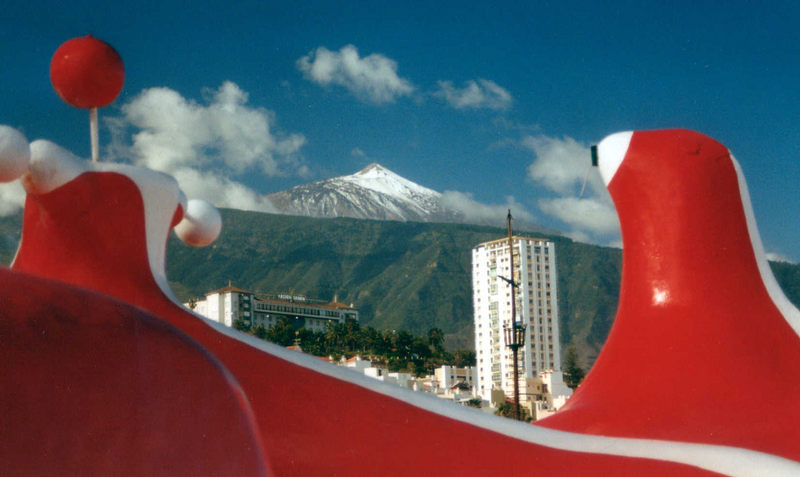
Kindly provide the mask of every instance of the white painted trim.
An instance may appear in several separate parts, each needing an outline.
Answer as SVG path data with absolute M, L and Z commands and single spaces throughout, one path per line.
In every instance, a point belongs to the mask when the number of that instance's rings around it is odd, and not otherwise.
M 166 240 L 176 208 L 180 203 L 186 210 L 186 198 L 173 177 L 160 172 L 124 164 L 101 162 L 88 162 L 77 157 L 67 150 L 50 141 L 38 140 L 31 143 L 31 157 L 29 171 L 21 180 L 27 192 L 33 194 L 42 194 L 51 192 L 87 172 L 105 172 L 118 173 L 133 181 L 139 190 L 144 206 L 145 236 L 149 266 L 154 279 L 163 293 L 173 301 L 177 302 L 167 280 L 165 272 Z
M 778 476 L 800 475 L 800 463 L 776 456 L 741 448 L 667 441 L 599 436 L 552 430 L 493 416 L 433 397 L 372 379 L 348 369 L 320 361 L 314 357 L 286 349 L 237 331 L 224 325 L 194 314 L 198 318 L 219 332 L 278 358 L 324 375 L 343 381 L 451 419 L 540 446 L 570 451 L 667 461 L 689 465 L 715 472 L 744 477 L 765 475 Z M 144 169 L 119 164 L 74 162 L 72 154 L 48 156 L 57 158 L 48 171 L 56 173 L 45 178 L 50 190 L 71 180 L 87 170 L 121 173 L 134 181 L 140 189 L 145 205 L 145 229 L 149 261 L 151 272 L 159 287 L 172 302 L 185 309 L 176 299 L 167 282 L 164 263 L 166 240 L 174 208 L 182 199 L 177 183 L 171 177 Z M 625 155 L 632 133 L 618 133 L 603 140 L 598 147 L 601 158 L 601 173 L 606 183 L 610 182 Z M 754 248 L 763 258 L 765 268 L 758 264 L 769 290 L 771 281 L 780 290 L 770 272 L 756 231 L 753 237 Z M 749 204 L 749 197 L 744 189 L 743 200 L 748 218 L 748 226 L 755 224 Z M 792 306 L 794 322 L 799 322 L 796 309 Z M 66 158 L 66 163 L 58 164 Z
M 123 174 L 135 182 L 140 191 L 144 204 L 146 243 L 148 256 L 151 272 L 158 286 L 167 297 L 174 302 L 178 302 L 168 283 L 165 266 L 167 241 L 170 231 L 172 219 L 178 206 L 182 205 L 186 211 L 185 196 L 179 188 L 177 181 L 171 176 L 158 172 L 137 167 L 105 163 L 103 169 Z
M 560 450 L 673 462 L 733 476 L 748 477 L 800 475 L 800 463 L 777 456 L 737 447 L 658 440 L 611 437 L 552 430 L 495 416 L 423 393 L 409 390 L 365 376 L 351 369 L 324 362 L 315 357 L 272 344 L 195 314 L 199 318 L 221 333 L 283 360 L 330 377 L 403 402 L 438 415 L 536 445 Z
M 626 131 L 612 134 L 603 139 L 597 146 L 598 158 L 598 167 L 601 175 L 606 185 L 610 183 L 619 167 L 626 155 L 633 135 L 633 131 Z
M 775 278 L 769 265 L 757 225 L 746 182 L 740 166 L 731 153 L 730 157 L 736 171 L 742 205 L 744 210 L 748 230 L 758 268 L 765 287 L 770 297 L 786 321 L 800 337 L 800 311 L 788 299 Z
M 28 172 L 20 179 L 27 193 L 38 194 L 48 193 L 72 180 L 88 170 L 88 163 L 84 163 L 70 152 L 54 143 L 46 140 L 36 140 L 29 145 L 31 153 Z
M 800 475 L 800 463 L 782 457 L 747 449 L 727 446 L 658 440 L 611 437 L 553 430 L 494 416 L 422 393 L 400 388 L 395 385 L 378 381 L 346 368 L 323 362 L 312 356 L 292 351 L 256 338 L 196 314 L 194 315 L 223 334 L 288 362 L 406 403 L 441 416 L 540 446 L 569 451 L 674 462 L 728 475 L 746 477 Z M 800 330 L 800 312 L 787 300 L 770 271 L 757 230 L 748 193 L 739 166 L 734 159 L 748 227 L 762 277 L 773 300 L 796 331 Z M 610 183 L 626 152 L 633 133 L 620 133 L 608 137 L 600 153 L 604 180 Z

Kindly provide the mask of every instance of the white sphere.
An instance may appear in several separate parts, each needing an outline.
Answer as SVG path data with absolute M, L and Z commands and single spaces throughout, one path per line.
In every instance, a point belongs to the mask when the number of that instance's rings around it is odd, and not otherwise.
M 10 182 L 17 179 L 27 171 L 30 158 L 30 151 L 29 144 L 24 135 L 17 130 L 8 126 L 0 125 L 0 182 Z
M 221 215 L 214 205 L 204 200 L 197 199 L 193 199 L 188 201 L 183 219 L 174 227 L 176 234 L 180 240 L 189 245 L 199 247 L 206 246 L 214 242 L 220 233 L 222 225 Z

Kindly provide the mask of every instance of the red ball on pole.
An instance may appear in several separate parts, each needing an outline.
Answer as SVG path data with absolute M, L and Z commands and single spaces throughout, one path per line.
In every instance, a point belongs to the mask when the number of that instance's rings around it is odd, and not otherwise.
M 62 44 L 56 51 L 51 61 L 50 70 L 51 83 L 61 99 L 72 106 L 79 108 L 95 108 L 105 106 L 113 102 L 120 92 L 124 82 L 124 67 L 120 56 L 110 45 L 89 35 L 85 37 L 74 38 Z

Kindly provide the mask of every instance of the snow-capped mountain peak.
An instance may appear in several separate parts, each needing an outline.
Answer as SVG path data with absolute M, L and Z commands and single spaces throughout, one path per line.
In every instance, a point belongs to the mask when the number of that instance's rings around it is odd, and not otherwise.
M 406 198 L 418 195 L 438 197 L 442 194 L 424 187 L 406 179 L 384 167 L 377 163 L 371 163 L 360 171 L 352 175 L 339 177 L 338 179 L 345 182 L 349 182 L 374 191 L 400 198 Z
M 456 209 L 444 205 L 443 194 L 415 183 L 376 163 L 372 163 L 354 174 L 332 178 L 294 187 L 284 191 L 271 194 L 267 197 L 277 212 L 283 214 L 316 217 L 345 217 L 378 220 L 395 220 L 400 221 L 474 223 L 497 226 L 503 226 L 506 216 L 504 211 L 493 218 L 465 214 L 463 207 Z M 526 224 L 530 230 L 544 230 L 539 226 L 533 224 Z
M 417 221 L 425 222 L 434 221 L 459 221 L 458 213 L 447 210 L 441 205 L 441 194 L 410 181 L 376 163 L 372 163 L 354 174 L 315 182 L 272 194 L 268 196 L 274 207 L 281 213 L 317 217 L 347 217 L 384 220 Z

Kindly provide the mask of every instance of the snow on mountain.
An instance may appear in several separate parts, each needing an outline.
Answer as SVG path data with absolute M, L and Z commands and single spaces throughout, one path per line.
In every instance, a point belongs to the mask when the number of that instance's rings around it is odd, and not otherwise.
M 362 170 L 353 175 L 340 177 L 339 180 L 356 184 L 362 187 L 393 196 L 399 197 L 412 198 L 422 196 L 426 196 L 439 198 L 441 194 L 433 190 L 424 187 L 408 180 L 387 169 L 376 163 L 372 163 Z
M 357 173 L 297 186 L 287 190 L 267 195 L 277 212 L 284 214 L 317 217 L 346 217 L 379 220 L 389 220 L 423 222 L 477 223 L 482 225 L 503 226 L 505 222 L 505 209 L 498 213 L 496 218 L 468 219 L 462 211 L 444 206 L 441 193 L 410 181 L 376 163 L 372 163 Z M 534 224 L 523 224 L 529 230 L 536 230 L 549 233 L 559 233 Z
M 294 187 L 288 190 L 271 194 L 268 197 L 276 209 L 285 214 L 318 217 L 345 217 L 386 220 L 433 222 L 460 222 L 461 216 L 458 212 L 446 209 L 442 206 L 440 193 L 416 184 L 377 164 L 373 163 L 355 174 L 315 182 Z

